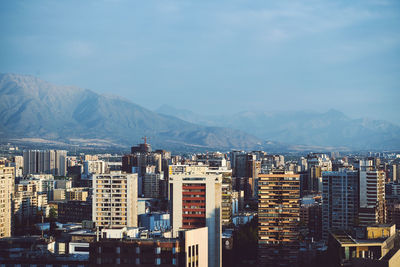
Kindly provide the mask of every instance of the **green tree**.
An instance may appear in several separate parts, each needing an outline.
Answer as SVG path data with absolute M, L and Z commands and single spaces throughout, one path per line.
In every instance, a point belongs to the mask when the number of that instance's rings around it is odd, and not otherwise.
M 54 207 L 51 207 L 49 211 L 49 217 L 50 221 L 54 221 L 56 220 L 58 216 L 57 212 Z

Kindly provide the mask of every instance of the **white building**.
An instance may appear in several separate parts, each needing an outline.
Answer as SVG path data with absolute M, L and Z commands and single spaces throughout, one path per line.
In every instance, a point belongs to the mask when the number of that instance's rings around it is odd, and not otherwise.
M 118 228 L 126 226 L 129 227 L 137 227 L 138 223 L 137 200 L 137 174 L 129 174 L 118 172 L 112 172 L 108 174 L 97 174 L 93 175 L 93 202 L 92 217 L 98 227 Z
M 386 176 L 384 171 L 372 170 L 368 170 L 368 168 L 364 170 L 360 170 L 359 174 L 360 176 L 360 208 L 359 215 L 360 225 L 366 226 L 374 224 L 381 224 L 385 223 L 386 216 L 385 215 L 385 180 Z
M 169 197 L 171 205 L 171 222 L 173 234 L 175 237 L 180 229 L 192 229 L 204 227 L 208 227 L 208 266 L 222 266 L 222 241 L 221 237 L 222 231 L 222 209 L 221 205 L 222 199 L 222 174 L 213 173 L 209 172 L 208 167 L 204 166 L 172 165 L 169 170 Z
M 99 160 L 95 161 L 85 161 L 84 164 L 84 169 L 83 176 L 85 177 L 89 177 L 93 174 L 99 174 L 106 173 L 106 162 L 104 161 Z

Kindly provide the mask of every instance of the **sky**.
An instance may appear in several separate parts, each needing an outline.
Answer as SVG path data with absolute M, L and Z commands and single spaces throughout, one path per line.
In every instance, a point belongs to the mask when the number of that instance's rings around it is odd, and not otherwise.
M 230 0 L 211 1 L 167 0 L 126 1 L 122 0 L 64 1 L 0 1 L 0 73 L 30 74 L 59 85 L 74 85 L 101 93 L 118 95 L 153 110 L 164 104 L 202 114 L 231 114 L 247 110 L 266 111 L 281 111 L 312 110 L 323 112 L 333 108 L 341 111 L 353 118 L 366 117 L 374 119 L 385 119 L 400 125 L 400 1 L 378 0 L 342 1 L 336 0 L 278 1 L 254 0 L 250 1 Z

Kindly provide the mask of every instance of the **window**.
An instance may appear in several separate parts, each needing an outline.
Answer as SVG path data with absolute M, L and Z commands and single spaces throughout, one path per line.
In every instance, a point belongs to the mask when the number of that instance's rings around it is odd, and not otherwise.
M 161 259 L 160 258 L 156 258 L 155 261 L 156 266 L 157 265 L 161 265 Z
M 89 252 L 89 247 L 80 247 L 76 246 L 75 249 L 76 252 Z

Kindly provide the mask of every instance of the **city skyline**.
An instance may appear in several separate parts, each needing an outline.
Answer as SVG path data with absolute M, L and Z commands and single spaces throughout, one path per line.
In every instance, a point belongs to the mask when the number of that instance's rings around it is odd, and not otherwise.
M 275 154 L 264 150 L 176 154 L 164 149 L 152 150 L 153 144 L 145 136 L 142 143 L 132 146 L 130 151 L 116 154 L 95 151 L 85 152 L 54 150 L 21 149 L 11 144 L 0 146 L 0 185 L 3 198 L 0 217 L 0 262 L 8 264 L 54 264 L 70 266 L 103 266 L 109 264 L 122 264 L 136 266 L 239 266 L 308 266 L 363 266 L 368 263 L 378 266 L 398 267 L 400 258 L 399 241 L 400 207 L 400 152 L 372 152 L 364 154 L 338 153 Z M 67 173 L 52 173 L 53 165 L 58 162 L 58 166 L 66 166 Z
M 80 0 L 0 1 L 0 266 L 85 266 L 243 267 L 247 266 L 318 267 L 400 266 L 400 0 L 298 0 L 265 1 L 225 0 L 220 1 L 168 0 L 131 1 L 127 0 Z
M 397 100 L 399 96 L 399 53 L 400 37 L 397 31 L 399 24 L 400 5 L 395 1 L 330 2 L 326 1 L 265 3 L 261 2 L 186 2 L 170 1 L 159 2 L 93 1 L 71 4 L 42 1 L 36 4 L 24 2 L 2 2 L 1 14 L 2 30 L 0 72 L 8 72 L 33 75 L 57 84 L 69 84 L 94 90 L 99 93 L 117 94 L 153 110 L 164 104 L 171 104 L 177 108 L 188 109 L 201 114 L 222 114 L 231 113 L 233 105 L 237 111 L 247 110 L 274 111 L 289 110 L 310 110 L 325 111 L 331 108 L 338 109 L 353 118 L 367 117 L 375 119 L 384 119 L 399 124 Z

